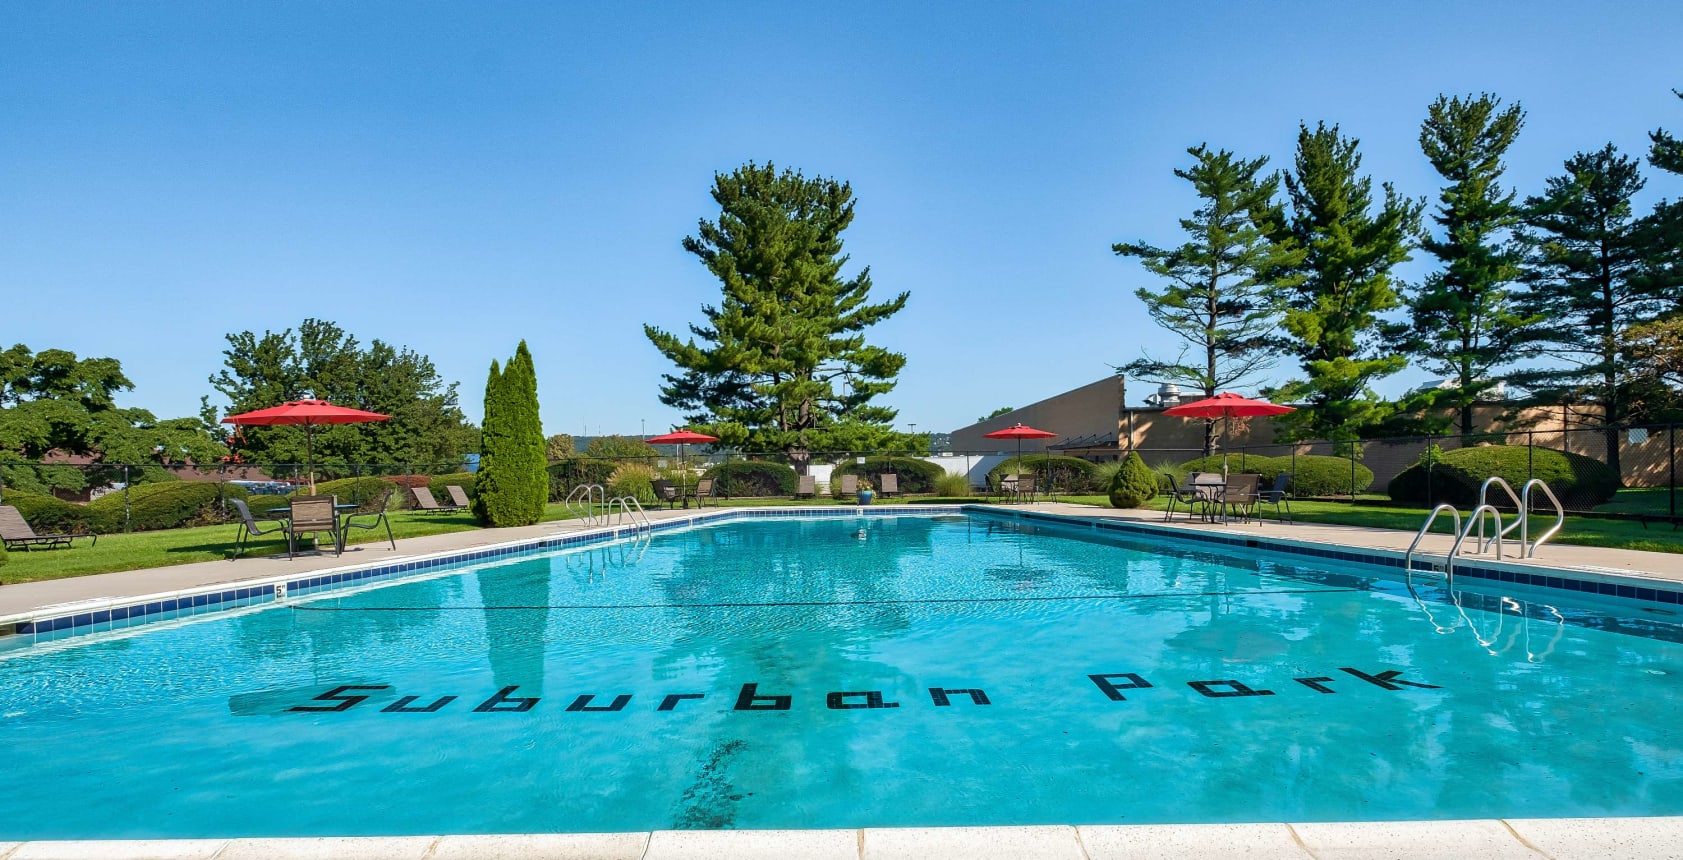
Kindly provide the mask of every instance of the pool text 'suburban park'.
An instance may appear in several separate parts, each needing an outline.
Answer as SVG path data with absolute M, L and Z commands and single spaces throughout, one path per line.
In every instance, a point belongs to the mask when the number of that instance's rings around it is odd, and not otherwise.
M 1401 670 L 1388 670 L 1372 674 L 1353 668 L 1339 668 L 1348 677 L 1316 676 L 1292 678 L 1297 690 L 1323 695 L 1339 693 L 1334 683 L 1358 681 L 1390 692 L 1407 688 L 1441 689 L 1434 685 L 1400 679 Z M 310 700 L 316 704 L 292 706 L 290 712 L 335 713 L 351 710 L 381 692 L 393 689 L 390 685 L 340 685 Z M 1152 689 L 1154 685 L 1137 673 L 1108 673 L 1086 675 L 1097 691 L 1112 702 L 1127 702 L 1125 692 Z M 883 691 L 834 691 L 824 694 L 825 707 L 832 710 L 870 710 L 900 708 L 902 703 L 886 701 Z M 744 683 L 736 694 L 733 711 L 785 711 L 793 708 L 795 695 L 762 693 L 757 683 Z M 1220 699 L 1277 695 L 1273 689 L 1254 688 L 1236 679 L 1188 681 L 1185 685 L 1202 697 Z M 542 699 L 538 697 L 520 697 L 518 685 L 504 687 L 471 708 L 474 713 L 520 713 L 534 710 Z M 384 713 L 438 713 L 461 697 L 447 694 L 424 702 L 421 695 L 405 695 L 378 709 Z M 982 688 L 949 688 L 931 687 L 926 689 L 933 707 L 950 707 L 957 701 L 985 707 L 993 702 Z M 598 705 L 596 694 L 582 694 L 565 707 L 567 712 L 618 712 L 627 709 L 635 694 L 618 694 Z M 664 693 L 655 711 L 675 711 L 685 702 L 707 699 L 706 693 Z

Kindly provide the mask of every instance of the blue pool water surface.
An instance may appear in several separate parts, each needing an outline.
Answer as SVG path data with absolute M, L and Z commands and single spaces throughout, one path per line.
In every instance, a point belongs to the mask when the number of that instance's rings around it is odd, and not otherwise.
M 1549 595 L 1494 583 L 1448 593 L 1435 575 L 1409 589 L 1398 571 L 1120 536 L 976 515 L 731 522 L 250 610 L 51 642 L 0 656 L 0 749 L 9 784 L 0 794 L 0 839 L 405 834 L 1068 823 L 1119 823 L 1683 814 L 1683 749 L 1678 716 L 1683 630 L 1666 607 Z

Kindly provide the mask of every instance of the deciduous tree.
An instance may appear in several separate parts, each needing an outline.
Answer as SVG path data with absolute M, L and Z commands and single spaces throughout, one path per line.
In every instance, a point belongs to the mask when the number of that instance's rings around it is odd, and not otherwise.
M 701 220 L 697 234 L 682 242 L 722 284 L 721 303 L 702 307 L 705 324 L 691 326 L 688 340 L 651 325 L 644 328 L 649 339 L 681 372 L 662 377 L 661 402 L 687 411 L 686 419 L 700 429 L 746 451 L 784 451 L 798 469 L 804 469 L 811 451 L 828 447 L 827 429 L 847 421 L 887 426 L 897 413 L 870 401 L 892 389 L 906 357 L 866 342 L 864 331 L 905 307 L 907 292 L 883 303 L 870 303 L 870 268 L 845 278 L 842 234 L 853 220 L 855 201 L 848 183 L 752 163 L 715 178 L 712 196 L 721 209 L 716 221 Z

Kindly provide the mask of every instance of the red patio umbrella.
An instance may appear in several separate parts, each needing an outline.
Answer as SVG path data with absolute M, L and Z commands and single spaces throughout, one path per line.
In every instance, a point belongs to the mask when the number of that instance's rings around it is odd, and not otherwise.
M 681 465 L 680 478 L 680 496 L 684 496 L 684 490 L 687 485 L 687 469 L 683 467 L 685 463 L 684 446 L 691 443 L 705 443 L 718 441 L 718 437 L 708 435 L 687 430 L 679 430 L 643 440 L 648 444 L 679 444 Z M 687 496 L 683 504 L 687 507 Z
M 313 427 L 322 424 L 339 424 L 387 421 L 391 416 L 367 411 L 337 406 L 322 400 L 305 399 L 287 402 L 282 405 L 226 417 L 221 423 L 250 426 L 296 425 L 306 429 L 306 457 L 310 491 L 313 495 L 316 489 L 313 470 Z
M 1226 432 L 1226 420 L 1232 417 L 1271 416 L 1294 412 L 1295 408 L 1252 399 L 1230 392 L 1224 392 L 1209 398 L 1182 404 L 1165 409 L 1163 414 L 1183 417 L 1220 418 L 1224 420 L 1224 437 Z M 1224 450 L 1223 473 L 1227 472 L 1226 454 Z
M 1019 422 L 1011 427 L 984 434 L 984 438 L 997 439 L 1016 439 L 1018 443 L 1018 459 L 1020 464 L 1022 460 L 1022 454 L 1021 447 L 1023 439 L 1042 439 L 1053 438 L 1060 434 L 1027 426 Z M 1049 451 L 1048 453 L 1048 468 L 1049 466 Z M 1047 480 L 1050 481 L 1050 473 Z M 1054 502 L 1056 498 L 1054 493 Z

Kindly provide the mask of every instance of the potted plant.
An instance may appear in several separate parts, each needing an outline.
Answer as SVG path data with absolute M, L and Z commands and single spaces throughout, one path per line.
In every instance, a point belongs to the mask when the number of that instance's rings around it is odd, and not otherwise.
M 857 497 L 859 505 L 868 505 L 872 503 L 874 496 L 874 491 L 871 482 L 863 476 L 859 478 Z

